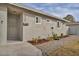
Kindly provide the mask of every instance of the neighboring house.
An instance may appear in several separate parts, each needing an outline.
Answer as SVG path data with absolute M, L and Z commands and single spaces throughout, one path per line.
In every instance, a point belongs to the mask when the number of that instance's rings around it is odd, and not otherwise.
M 75 23 L 70 23 L 68 24 L 69 28 L 69 34 L 74 35 L 79 35 L 79 22 L 73 22 Z
M 41 11 L 39 11 L 35 9 L 30 8 L 22 6 L 21 4 L 9 4 L 5 3 L 7 4 L 0 4 L 0 44 L 5 44 L 10 40 L 18 41 L 18 40 L 22 41 L 26 42 L 24 41 L 32 40 L 32 38 L 36 38 L 40 36 L 40 38 L 47 38 L 48 36 L 52 36 L 52 32 L 54 34 L 58 34 L 56 35 L 60 36 L 62 32 L 64 34 L 62 35 L 67 35 L 68 33 L 68 28 L 70 27 L 66 26 L 67 23 L 68 22 L 63 19 L 59 18 L 55 16 L 50 15 Z

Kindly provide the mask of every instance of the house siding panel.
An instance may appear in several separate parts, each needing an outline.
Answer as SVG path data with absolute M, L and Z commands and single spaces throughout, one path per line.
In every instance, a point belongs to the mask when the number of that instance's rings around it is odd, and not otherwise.
M 7 36 L 7 8 L 5 7 L 0 6 L 0 44 L 6 44 Z M 2 23 L 1 24 L 1 22 L 2 22 Z
M 24 19 L 23 19 L 24 21 L 26 16 L 28 19 L 25 19 L 28 21 L 23 23 L 27 23 L 30 25 L 28 26 L 23 26 L 24 30 L 23 33 L 26 33 L 22 36 L 24 36 L 24 39 L 25 41 L 32 40 L 32 38 L 38 38 L 39 35 L 41 38 L 46 38 L 49 36 L 47 35 L 52 36 L 52 32 L 58 35 L 58 36 L 62 35 L 60 34 L 63 33 L 63 35 L 67 35 L 68 28 L 64 22 L 64 24 L 60 21 L 59 20 L 60 24 L 60 25 L 59 29 L 57 26 L 57 21 L 54 20 L 56 19 L 52 19 L 45 17 L 34 14 L 30 14 L 26 12 L 24 12 Z M 36 24 L 35 21 L 35 16 L 37 16 L 41 18 L 42 20 L 41 24 Z M 50 20 L 50 22 L 47 22 L 47 20 Z M 51 29 L 52 26 L 54 29 Z

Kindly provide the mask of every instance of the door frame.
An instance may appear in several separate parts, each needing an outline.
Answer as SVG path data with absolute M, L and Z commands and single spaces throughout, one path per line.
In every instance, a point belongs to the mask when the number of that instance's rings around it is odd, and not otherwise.
M 19 37 L 20 39 L 16 41 L 23 41 L 23 37 L 22 39 L 23 35 L 23 30 L 22 21 L 22 17 L 21 19 L 22 14 L 19 15 L 20 26 L 19 24 L 20 28 L 20 29 L 19 33 L 20 32 Z M 8 40 L 8 23 L 9 11 L 7 14 L 7 42 Z

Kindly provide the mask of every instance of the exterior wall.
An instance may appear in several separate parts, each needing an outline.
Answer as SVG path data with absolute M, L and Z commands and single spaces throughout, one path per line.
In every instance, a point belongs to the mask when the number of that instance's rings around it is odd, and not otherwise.
M 54 27 L 55 27 L 54 32 L 55 33 L 59 36 L 61 36 L 61 34 L 62 32 L 64 36 L 67 35 L 68 35 L 68 28 L 70 27 L 66 26 L 66 23 L 64 23 L 60 21 L 59 20 L 60 26 L 58 29 L 57 25 L 57 21 L 56 23 Z
M 39 35 L 41 38 L 47 38 L 49 34 L 49 36 L 52 36 L 52 32 L 60 36 L 62 32 L 64 35 L 67 35 L 68 28 L 65 23 L 63 25 L 62 21 L 58 21 L 54 19 L 49 18 L 45 16 L 43 16 L 39 14 L 33 13 L 29 11 L 26 10 L 25 12 L 22 8 L 21 10 L 23 11 L 23 14 L 19 17 L 21 17 L 20 20 L 22 20 L 21 29 L 19 30 L 24 32 L 23 33 L 21 32 L 20 36 L 23 40 L 24 41 L 32 40 L 32 38 L 38 38 Z M 0 7 L 0 21 L 1 23 L 1 20 L 3 20 L 3 24 L 0 23 L 0 40 L 1 43 L 6 43 L 7 41 L 6 42 L 7 38 L 7 8 L 5 7 Z M 41 17 L 39 18 L 42 20 L 41 24 L 36 24 L 35 21 L 35 16 Z M 60 22 L 60 26 L 58 29 L 57 25 L 57 22 Z M 23 23 L 26 23 L 24 24 L 28 23 L 28 26 L 24 26 Z M 52 26 L 54 29 L 51 29 Z M 46 21 L 49 20 L 49 22 Z
M 30 25 L 26 26 L 23 26 L 23 39 L 24 41 L 31 40 L 33 39 L 31 38 L 38 38 L 39 35 L 41 38 L 46 38 L 49 36 L 47 35 L 52 36 L 52 32 L 58 35 L 59 36 L 60 36 L 62 32 L 65 36 L 66 35 L 68 34 L 67 30 L 68 32 L 68 26 L 66 26 L 65 22 L 63 25 L 62 21 L 59 21 L 53 20 L 49 18 L 37 15 L 33 14 L 25 13 L 24 11 L 23 16 L 23 23 L 27 23 Z M 41 17 L 39 18 L 43 20 L 42 21 L 41 24 L 36 24 L 35 21 L 35 16 Z M 58 29 L 57 25 L 57 22 L 60 22 L 60 26 Z M 54 29 L 51 29 L 52 26 Z M 49 22 L 46 21 L 49 20 Z
M 7 39 L 7 8 L 3 6 L 0 6 L 0 44 L 5 44 Z M 1 22 L 2 22 L 2 23 L 1 24 Z

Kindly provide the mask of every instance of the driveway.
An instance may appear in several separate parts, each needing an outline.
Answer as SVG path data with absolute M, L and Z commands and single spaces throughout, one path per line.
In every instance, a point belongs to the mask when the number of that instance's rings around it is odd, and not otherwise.
M 11 43 L 4 45 L 0 45 L 0 56 L 41 56 L 42 55 L 41 51 L 32 45 L 26 42 L 21 43 L 23 42 L 17 42 L 15 43 Z
M 73 35 L 68 36 L 70 37 L 63 38 L 59 40 L 56 40 L 48 42 L 43 44 L 37 45 L 35 46 L 38 48 L 42 51 L 43 55 L 47 55 L 47 52 L 51 50 L 54 50 L 61 47 L 62 46 L 66 44 L 69 44 L 73 42 L 74 41 L 79 41 L 79 36 Z

